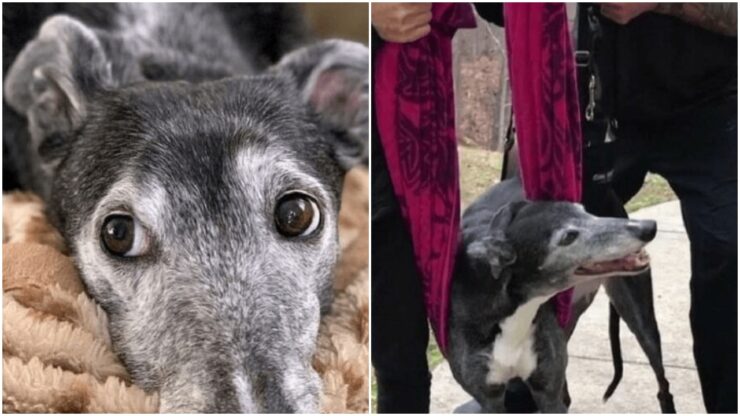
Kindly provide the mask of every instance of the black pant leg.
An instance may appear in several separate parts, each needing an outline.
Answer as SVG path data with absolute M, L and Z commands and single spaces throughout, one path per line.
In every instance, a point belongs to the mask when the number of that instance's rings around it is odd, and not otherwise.
M 694 353 L 706 409 L 711 413 L 737 413 L 737 278 L 737 102 L 734 98 L 695 112 L 690 118 L 654 133 L 651 168 L 668 180 L 681 202 L 683 218 L 690 241 L 691 263 L 691 301 L 690 320 L 694 342 Z
M 373 137 L 372 184 L 372 311 L 372 358 L 377 384 L 377 409 L 379 413 L 429 413 L 430 377 L 426 355 L 429 334 L 423 290 L 422 279 L 415 263 L 410 235 L 395 198 L 379 140 Z
M 694 354 L 701 384 L 705 407 L 709 413 L 737 413 L 737 256 L 729 253 L 718 253 L 711 247 L 702 247 L 692 244 L 691 251 L 692 272 L 691 289 L 692 293 L 690 319 L 694 343 Z

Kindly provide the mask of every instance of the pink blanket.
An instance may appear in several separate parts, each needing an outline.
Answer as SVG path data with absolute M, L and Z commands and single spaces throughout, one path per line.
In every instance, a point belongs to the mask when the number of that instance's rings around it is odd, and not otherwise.
M 535 4 L 531 3 L 504 4 L 504 15 L 511 87 L 520 164 L 525 193 L 529 200 L 563 200 L 579 202 L 581 198 L 581 134 L 575 66 L 564 3 Z M 555 299 L 560 326 L 565 326 L 569 320 L 572 290 L 558 294 Z
M 444 353 L 447 345 L 447 322 L 450 285 L 457 245 L 460 215 L 459 178 L 455 131 L 451 39 L 458 28 L 475 27 L 475 18 L 470 4 L 434 3 L 432 10 L 431 34 L 414 42 L 405 44 L 387 43 L 375 55 L 373 65 L 374 70 L 373 89 L 379 135 L 384 148 L 392 183 L 403 214 L 408 224 L 413 243 L 416 262 L 423 277 L 428 316 L 438 344 Z

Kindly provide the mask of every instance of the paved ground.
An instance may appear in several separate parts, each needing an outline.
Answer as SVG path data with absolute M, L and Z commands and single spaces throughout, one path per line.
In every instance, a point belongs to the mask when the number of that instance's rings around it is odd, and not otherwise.
M 704 412 L 696 369 L 693 362 L 691 334 L 688 321 L 689 301 L 689 252 L 687 238 L 683 227 L 678 201 L 672 201 L 640 210 L 631 215 L 635 218 L 651 218 L 657 220 L 659 231 L 655 241 L 648 246 L 652 262 L 656 314 L 661 332 L 664 363 L 678 413 L 700 413 Z M 622 323 L 621 334 L 624 362 L 624 376 L 614 395 L 607 403 L 602 403 L 601 397 L 613 374 L 608 338 L 608 300 L 601 291 L 591 307 L 582 317 L 569 345 L 569 364 L 567 373 L 572 401 L 570 411 L 574 413 L 655 413 L 661 411 L 656 398 L 657 386 L 654 376 L 645 356 L 627 327 Z M 469 400 L 469 396 L 459 387 L 452 377 L 446 363 L 442 363 L 433 372 L 431 412 L 436 413 L 451 412 L 457 405 Z

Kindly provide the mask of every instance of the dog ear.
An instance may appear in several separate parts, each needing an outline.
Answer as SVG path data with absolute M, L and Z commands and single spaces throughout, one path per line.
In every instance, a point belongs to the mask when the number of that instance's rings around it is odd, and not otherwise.
M 336 157 L 342 167 L 347 170 L 359 163 L 367 161 L 368 135 L 368 70 L 369 53 L 366 47 L 358 43 L 339 40 L 327 40 L 297 50 L 287 55 L 271 70 L 288 74 L 297 84 L 303 101 L 318 115 L 320 122 L 333 132 Z
M 487 274 L 493 276 L 494 279 L 498 279 L 504 276 L 507 268 L 516 261 L 516 254 L 513 248 L 505 239 L 498 235 L 494 236 L 489 236 L 482 239 L 471 242 L 466 249 L 467 254 L 474 267 Z
M 515 216 L 517 211 L 523 206 L 523 203 L 515 202 L 506 205 L 498 210 L 494 215 L 492 219 L 488 234 L 481 239 L 471 242 L 468 246 L 466 251 L 468 256 L 476 266 L 481 267 L 496 279 L 507 276 L 507 268 L 514 263 L 517 257 L 514 249 L 506 237 L 505 231 Z
M 112 85 L 111 66 L 96 33 L 77 20 L 64 15 L 58 15 L 50 18 L 42 25 L 37 36 L 25 46 L 9 69 L 4 85 L 5 99 L 14 110 L 27 117 L 33 148 L 39 152 L 43 162 L 48 163 L 59 156 L 58 148 L 64 143 L 63 139 L 81 125 L 86 115 L 88 100 L 92 93 Z

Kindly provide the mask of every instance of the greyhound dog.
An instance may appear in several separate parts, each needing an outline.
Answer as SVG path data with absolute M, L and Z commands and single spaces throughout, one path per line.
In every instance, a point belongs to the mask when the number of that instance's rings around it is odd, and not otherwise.
M 463 388 L 477 400 L 484 413 L 505 413 L 504 399 L 507 383 L 519 378 L 527 384 L 540 412 L 566 413 L 567 409 L 563 396 L 567 360 L 566 335 L 557 322 L 552 306 L 546 303 L 553 295 L 570 287 L 604 277 L 634 275 L 644 272 L 650 265 L 643 247 L 655 237 L 657 229 L 655 221 L 634 221 L 612 218 L 598 218 L 587 213 L 580 205 L 566 202 L 529 202 L 524 199 L 520 179 L 512 178 L 495 185 L 471 205 L 463 215 L 461 239 L 452 286 L 449 346 L 449 360 L 453 375 Z
M 662 413 L 677 413 L 663 365 L 660 333 L 654 311 L 651 268 L 647 268 L 644 272 L 636 275 L 621 276 L 592 280 L 575 286 L 571 309 L 571 318 L 565 328 L 566 338 L 570 339 L 581 316 L 591 305 L 600 287 L 603 286 L 610 302 L 609 311 L 609 335 L 614 367 L 614 376 L 603 397 L 605 402 L 613 394 L 621 379 L 623 370 L 619 332 L 621 318 L 635 336 L 640 346 L 646 355 L 656 377 L 659 389 L 657 396 Z M 591 182 L 587 181 L 584 185 L 584 200 L 598 201 L 597 205 L 589 207 L 596 216 L 612 216 L 616 213 L 623 218 L 628 218 L 623 203 L 613 190 L 595 196 L 590 194 L 595 191 Z M 515 141 L 508 153 L 506 167 L 503 178 L 513 178 L 519 176 L 518 147 Z M 564 397 L 566 405 L 570 405 L 570 398 L 566 383 Z M 519 382 L 511 391 L 515 392 L 524 390 Z M 526 405 L 520 410 L 525 411 Z
M 341 40 L 319 42 L 286 54 L 273 66 L 259 47 L 260 38 L 291 27 L 277 25 L 243 38 L 247 26 L 260 20 L 258 5 L 171 4 L 93 5 L 78 15 L 60 14 L 49 17 L 15 59 L 4 79 L 6 104 L 27 121 L 27 133 L 14 136 L 29 148 L 27 165 L 36 176 L 51 219 L 65 237 L 89 293 L 107 310 L 113 344 L 136 384 L 148 391 L 159 391 L 161 412 L 318 412 L 320 379 L 311 364 L 321 315 L 330 306 L 333 271 L 338 256 L 337 217 L 344 173 L 366 157 L 368 107 L 368 48 Z

